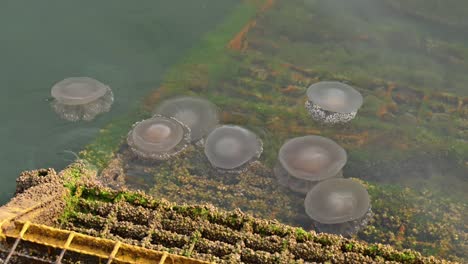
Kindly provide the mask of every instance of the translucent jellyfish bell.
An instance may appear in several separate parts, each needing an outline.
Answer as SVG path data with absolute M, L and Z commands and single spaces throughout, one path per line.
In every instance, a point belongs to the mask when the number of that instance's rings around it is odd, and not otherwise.
M 370 199 L 367 190 L 359 183 L 350 179 L 331 179 L 320 182 L 316 185 L 307 193 L 304 204 L 306 213 L 314 222 L 315 227 L 321 232 L 331 233 L 345 235 L 351 235 L 356 233 L 362 228 L 366 226 L 371 216 L 371 210 Z
M 167 100 L 162 103 L 155 109 L 154 113 L 164 116 L 175 118 L 189 127 L 191 131 L 192 142 L 198 141 L 207 135 L 218 125 L 219 121 L 217 107 L 212 103 L 202 98 L 190 97 L 179 97 Z
M 321 136 L 305 136 L 303 137 L 297 137 L 286 141 L 280 149 L 278 156 L 278 161 L 274 169 L 274 173 L 280 183 L 294 191 L 301 193 L 306 193 L 317 183 L 322 180 L 338 177 L 342 176 L 342 168 L 346 163 L 347 159 L 347 155 L 344 149 L 332 140 Z
M 261 155 L 263 149 L 261 140 L 252 132 L 240 126 L 228 125 L 224 125 L 213 130 L 207 137 L 205 145 L 205 154 L 212 166 L 224 172 L 241 172 L 247 169 L 249 165 Z
M 344 83 L 333 81 L 325 81 L 316 83 L 310 86 L 307 91 L 307 95 L 308 99 L 306 103 L 306 107 L 312 118 L 320 122 L 333 124 L 338 123 L 346 123 L 353 119 L 356 115 L 363 102 L 363 99 L 360 93 L 352 87 Z
M 113 94 L 110 87 L 94 79 L 86 77 L 70 77 L 72 78 L 67 78 L 55 84 L 51 90 L 51 94 L 54 99 L 51 104 L 55 112 L 62 118 L 70 121 L 87 120 L 93 120 L 98 114 L 109 111 L 113 102 Z
M 187 147 L 190 142 L 190 129 L 176 119 L 159 116 L 155 116 L 155 117 L 136 123 L 133 128 L 129 133 L 127 137 L 127 142 L 131 149 L 138 157 L 153 160 L 166 160 L 182 152 Z

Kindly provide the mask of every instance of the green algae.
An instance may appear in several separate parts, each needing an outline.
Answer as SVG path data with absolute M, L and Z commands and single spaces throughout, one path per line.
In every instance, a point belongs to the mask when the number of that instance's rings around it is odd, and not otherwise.
M 264 142 L 264 153 L 260 160 L 270 169 L 275 163 L 277 150 L 287 138 L 308 134 L 319 134 L 332 138 L 345 147 L 350 157 L 345 176 L 362 176 L 371 181 L 380 181 L 388 175 L 377 177 L 375 172 L 387 168 L 394 175 L 404 175 L 409 172 L 394 166 L 423 153 L 435 153 L 421 158 L 427 162 L 440 157 L 446 160 L 453 160 L 461 173 L 467 169 L 468 145 L 461 134 L 450 134 L 443 128 L 458 125 L 457 130 L 467 129 L 466 103 L 458 110 L 457 102 L 467 99 L 455 94 L 461 92 L 457 85 L 466 81 L 463 76 L 445 72 L 436 62 L 450 60 L 450 56 L 466 58 L 468 48 L 458 43 L 453 44 L 441 39 L 426 39 L 417 31 L 397 52 L 388 50 L 378 56 L 379 47 L 385 42 L 392 43 L 401 36 L 402 25 L 386 28 L 377 26 L 367 29 L 374 34 L 366 36 L 354 31 L 343 32 L 332 26 L 312 8 L 302 9 L 303 1 L 278 1 L 277 6 L 265 14 L 259 15 L 257 25 L 247 36 L 248 49 L 240 53 L 226 49 L 229 40 L 255 12 L 254 6 L 242 4 L 223 24 L 210 34 L 183 60 L 171 70 L 155 96 L 150 96 L 141 114 L 112 123 L 81 155 L 101 169 L 114 157 L 131 124 L 147 114 L 161 99 L 180 94 L 204 96 L 223 109 L 222 122 L 244 125 L 259 134 Z M 426 253 L 456 258 L 464 254 L 460 241 L 445 234 L 458 231 L 460 218 L 447 219 L 434 208 L 443 208 L 441 200 L 454 205 L 455 209 L 449 216 L 457 215 L 463 209 L 458 201 L 438 199 L 433 196 L 419 196 L 418 190 L 414 192 L 391 185 L 380 188 L 368 183 L 378 219 L 358 236 L 368 241 L 390 244 L 398 248 L 413 248 Z M 164 196 L 178 202 L 189 200 L 216 202 L 223 199 L 234 201 L 232 209 L 242 207 L 266 217 L 269 208 L 262 199 L 248 201 L 229 196 L 223 198 L 224 189 L 215 190 L 220 180 L 206 177 L 214 172 L 196 154 L 194 159 L 180 159 L 163 164 L 154 173 L 156 185 L 151 192 L 156 196 Z M 334 79 L 358 85 L 365 97 L 365 104 L 351 124 L 340 127 L 324 127 L 310 120 L 303 106 L 305 87 L 310 83 L 328 79 Z M 439 77 L 445 74 L 450 75 L 456 82 L 447 101 L 440 100 L 435 90 L 447 83 Z M 192 215 L 219 218 L 208 215 L 201 209 L 176 208 Z M 403 232 L 403 236 L 398 237 L 399 228 L 408 229 L 412 222 L 419 235 Z M 387 257 L 395 261 L 413 261 L 413 254 Z M 449 114 L 449 119 L 442 122 L 431 117 L 440 111 Z M 225 220 L 232 226 L 240 227 L 239 219 L 235 217 Z M 277 232 L 273 226 L 259 229 L 265 234 Z M 379 248 L 368 248 L 369 255 L 380 256 Z M 298 200 L 291 199 L 289 206 L 299 211 Z M 434 231 L 434 235 L 420 235 L 424 227 Z M 247 177 L 245 183 L 255 183 L 255 173 Z M 273 216 L 288 222 L 289 215 L 277 214 Z M 430 223 L 451 223 L 439 229 Z M 331 244 L 324 237 L 316 241 L 324 245 Z M 455 197 L 464 191 L 462 185 L 456 188 Z M 350 41 L 355 44 L 349 47 L 339 45 Z M 227 186 L 231 188 L 245 189 L 243 185 Z M 397 87 L 392 93 L 388 90 L 394 83 Z M 417 52 L 408 56 L 409 47 Z M 432 205 L 421 197 L 436 201 Z M 407 122 L 399 122 L 406 113 Z M 297 28 L 298 24 L 315 26 Z M 358 57 L 348 49 L 359 51 Z M 407 67 L 416 69 L 410 75 Z M 99 199 L 109 200 L 99 193 Z M 406 68 L 399 65 L 404 59 Z M 352 251 L 355 246 L 344 246 Z M 275 183 L 271 180 L 262 186 Z M 350 65 L 361 65 L 350 69 Z M 136 197 L 129 200 L 141 201 Z M 432 185 L 436 190 L 441 186 Z M 203 190 L 212 187 L 213 191 Z
M 100 130 L 98 137 L 90 144 L 86 146 L 84 150 L 79 153 L 81 158 L 96 166 L 101 171 L 113 157 L 119 146 L 122 142 L 130 129 L 132 124 L 139 120 L 149 117 L 149 114 L 141 110 L 140 110 L 115 120 Z
M 431 27 L 403 17 L 391 20 L 386 18 L 390 15 L 381 2 L 372 1 L 349 1 L 351 8 L 340 8 L 341 1 L 330 1 L 329 6 L 318 3 L 313 4 L 314 8 L 305 8 L 299 13 L 307 13 L 299 16 L 291 15 L 298 13 L 298 6 L 305 5 L 304 1 L 296 1 L 292 4 L 279 1 L 280 8 L 276 8 L 268 14 L 265 23 L 269 24 L 266 41 L 276 41 L 282 48 L 277 49 L 279 56 L 304 67 L 310 67 L 322 72 L 332 72 L 354 79 L 364 76 L 387 79 L 404 84 L 416 84 L 420 87 L 435 87 L 448 85 L 458 87 L 458 92 L 467 95 L 461 85 L 467 81 L 462 69 L 466 69 L 466 62 L 462 59 L 467 49 L 466 45 L 461 44 L 461 35 L 456 33 L 448 37 L 444 30 L 436 31 Z M 357 6 L 356 2 L 366 2 L 367 6 L 363 8 L 363 15 L 356 21 L 346 21 L 352 18 L 358 17 L 353 14 L 353 4 Z M 297 25 L 316 25 L 312 27 L 300 26 Z M 440 78 L 445 74 L 451 78 Z M 278 35 L 284 37 L 278 41 Z M 454 62 L 460 57 L 460 63 Z
M 426 254 L 436 254 L 449 257 L 452 253 L 455 257 L 458 252 L 463 251 L 462 239 L 446 234 L 462 234 L 461 215 L 466 209 L 460 200 L 444 199 L 443 196 L 425 192 L 421 193 L 407 188 L 402 190 L 400 186 L 392 185 L 381 186 L 363 182 L 367 187 L 372 198 L 372 205 L 375 218 L 371 222 L 370 226 L 358 234 L 359 238 L 369 241 L 390 244 L 400 249 L 407 248 L 415 248 Z M 171 169 L 167 168 L 166 174 L 167 179 L 171 179 L 171 184 L 157 180 L 162 184 L 149 192 L 158 197 L 164 197 L 169 200 L 178 202 L 191 201 L 209 202 L 227 208 L 233 209 L 238 205 L 248 212 L 270 218 L 271 206 L 264 210 L 261 204 L 253 203 L 249 204 L 234 196 L 229 195 L 240 189 L 250 197 L 250 201 L 258 200 L 260 203 L 273 204 L 262 198 L 249 193 L 249 187 L 239 187 L 217 181 L 213 182 L 219 188 L 211 191 L 210 184 L 205 178 L 193 173 L 187 174 L 170 173 Z M 292 211 L 301 212 L 301 199 L 283 192 L 274 192 L 275 201 L 282 201 L 282 208 L 288 208 L 274 216 L 280 220 L 293 224 L 290 219 L 298 219 L 292 214 L 284 214 Z M 274 234 L 282 237 L 288 234 L 275 225 L 253 227 L 259 234 L 270 235 Z M 205 218 L 206 208 L 199 208 L 192 212 L 187 211 L 186 215 L 201 215 Z M 296 233 L 300 240 L 304 240 L 302 229 L 296 229 Z M 235 221 L 238 218 L 232 218 L 229 225 L 239 227 L 240 223 Z M 402 226 L 407 230 L 404 234 L 398 235 L 399 231 Z M 315 241 L 324 245 L 331 243 L 320 239 Z M 446 204 L 450 204 L 452 209 L 447 214 Z M 434 233 L 429 236 L 424 230 L 430 230 Z M 165 186 L 172 186 L 169 191 L 164 191 Z M 442 246 L 447 247 L 441 251 L 436 249 Z M 184 163 L 173 162 L 179 167 Z M 177 211 L 184 211 L 189 210 L 184 207 Z M 260 185 L 257 181 L 256 186 L 265 189 Z M 441 225 L 435 223 L 446 223 Z
M 202 64 L 208 68 L 208 73 L 211 75 L 220 68 L 216 65 L 222 64 L 229 57 L 224 53 L 226 44 L 229 40 L 256 12 L 256 6 L 250 3 L 241 3 L 225 20 L 225 21 L 212 32 L 203 37 L 201 41 L 198 45 L 188 52 L 187 56 L 167 73 L 163 86 L 168 86 L 167 93 L 163 97 L 169 97 L 175 95 L 187 94 L 187 87 L 185 83 L 189 80 L 193 80 L 191 71 L 184 69 L 194 64 Z M 144 110 L 143 106 L 128 115 L 115 120 L 102 129 L 97 138 L 80 153 L 81 157 L 95 165 L 101 170 L 105 167 L 116 151 L 130 129 L 132 124 L 139 120 L 149 117 L 149 112 L 153 109 Z
M 425 254 L 433 254 L 447 257 L 456 260 L 462 257 L 464 253 L 464 247 L 461 236 L 466 237 L 467 235 L 464 229 L 461 219 L 466 218 L 466 204 L 461 200 L 455 200 L 436 195 L 428 191 L 422 192 L 414 191 L 410 189 L 392 185 L 374 185 L 363 182 L 366 186 L 372 199 L 372 209 L 375 214 L 368 227 L 358 234 L 358 237 L 367 241 L 372 242 L 387 243 L 399 249 L 408 248 L 413 248 Z
M 434 258 L 426 258 L 414 251 L 409 250 L 397 251 L 390 247 L 379 244 L 368 244 L 338 236 L 308 232 L 302 229 L 281 224 L 275 221 L 268 221 L 250 216 L 238 211 L 233 212 L 223 211 L 212 206 L 200 205 L 178 205 L 146 196 L 140 192 L 111 190 L 88 183 L 78 185 L 80 192 L 73 195 L 74 203 L 70 203 L 74 210 L 62 217 L 64 227 L 76 231 L 94 234 L 98 233 L 107 238 L 110 232 L 119 232 L 119 236 L 112 238 L 128 242 L 135 243 L 136 234 L 142 230 L 149 229 L 125 221 L 121 222 L 117 219 L 117 212 L 123 217 L 136 223 L 149 221 L 162 227 L 147 231 L 150 235 L 163 239 L 158 242 L 159 248 L 186 256 L 209 258 L 213 261 L 221 262 L 215 255 L 219 252 L 237 254 L 230 249 L 232 245 L 221 242 L 228 237 L 237 240 L 246 242 L 241 251 L 244 258 L 245 249 L 249 251 L 249 256 L 259 260 L 254 263 L 270 263 L 271 259 L 282 259 L 288 263 L 292 263 L 301 258 L 308 261 L 335 262 L 343 258 L 345 253 L 355 254 L 352 262 L 350 258 L 347 263 L 360 263 L 373 260 L 386 261 L 395 261 L 403 263 L 447 263 Z M 147 204 L 157 204 L 164 205 L 147 211 L 125 201 L 115 202 L 118 197 L 143 197 Z M 259 248 L 279 247 L 282 254 L 266 257 Z M 111 213 L 106 213 L 102 211 L 97 214 L 106 214 L 106 219 L 96 214 L 96 200 L 98 196 L 102 201 L 97 204 L 101 209 L 106 203 Z M 214 251 L 205 256 L 199 255 L 200 245 L 211 247 Z M 172 229 L 171 225 L 161 224 L 176 221 L 180 224 L 180 228 Z M 192 228 L 189 234 L 185 228 L 188 223 Z M 304 247 L 308 248 L 308 253 L 303 252 Z M 140 211 L 139 216 L 133 214 Z M 150 220 L 151 215 L 157 217 Z M 185 235 L 177 234 L 182 231 Z M 286 239 L 277 239 L 282 236 Z M 162 221 L 159 225 L 156 221 Z M 148 245 L 146 241 L 143 246 Z M 233 263 L 228 261 L 223 263 Z

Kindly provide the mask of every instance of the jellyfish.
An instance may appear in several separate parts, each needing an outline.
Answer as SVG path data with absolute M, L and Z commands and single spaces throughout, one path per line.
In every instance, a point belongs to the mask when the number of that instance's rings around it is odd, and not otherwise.
M 218 111 L 216 106 L 212 103 L 202 98 L 190 97 L 179 97 L 167 100 L 162 103 L 155 109 L 154 114 L 170 117 L 173 117 L 189 127 L 191 131 L 191 138 L 192 142 L 197 142 L 209 134 L 219 123 Z
M 114 100 L 112 91 L 110 87 L 94 79 L 86 77 L 70 77 L 72 78 L 67 78 L 55 84 L 51 90 L 51 94 L 54 99 L 51 103 L 53 110 L 62 118 L 71 121 L 85 120 L 89 121 L 95 118 L 98 114 L 109 111 Z
M 307 194 L 304 202 L 306 214 L 312 219 L 315 227 L 319 232 L 323 232 L 337 234 L 345 236 L 350 236 L 356 233 L 367 225 L 372 215 L 369 195 L 366 189 L 359 183 L 353 180 L 340 178 L 342 179 L 332 179 L 323 181 L 314 186 Z
M 298 193 L 306 193 L 316 184 L 320 181 L 331 178 L 342 177 L 342 168 L 346 163 L 347 159 L 347 155 L 344 149 L 332 140 L 324 137 L 311 135 L 311 136 L 296 137 L 285 142 L 279 151 L 278 160 L 274 168 L 274 174 L 281 185 L 285 186 Z
M 127 142 L 131 150 L 139 157 L 146 160 L 166 160 L 183 152 L 190 143 L 190 129 L 185 125 L 176 119 L 168 117 L 156 116 L 136 123 L 133 128 L 129 133 L 127 137 Z
M 308 111 L 313 119 L 326 124 L 330 124 L 345 123 L 351 121 L 356 115 L 363 102 L 363 99 L 360 93 L 352 87 L 346 84 L 334 81 L 325 81 L 316 83 L 310 86 L 307 91 L 307 95 L 308 99 L 305 105 Z
M 252 132 L 242 127 L 233 125 L 223 125 L 213 130 L 207 137 L 204 150 L 205 154 L 212 166 L 220 172 L 233 173 L 241 173 L 248 169 L 251 163 L 258 159 L 263 151 L 263 142 Z

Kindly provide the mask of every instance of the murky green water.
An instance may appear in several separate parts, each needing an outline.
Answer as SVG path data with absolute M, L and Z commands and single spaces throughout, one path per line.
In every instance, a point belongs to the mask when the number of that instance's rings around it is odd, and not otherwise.
M 0 127 L 0 166 L 2 170 L 0 176 L 0 204 L 4 203 L 13 195 L 16 178 L 20 171 L 41 167 L 53 167 L 60 170 L 74 158 L 70 151 L 76 152 L 95 136 L 101 126 L 116 117 L 128 112 L 139 103 L 139 99 L 159 84 L 166 69 L 180 59 L 189 48 L 193 47 L 204 33 L 215 28 L 237 1 L 232 0 L 222 1 L 209 0 L 189 1 L 177 0 L 137 1 L 64 1 L 52 0 L 42 1 L 6 1 L 2 3 L 0 14 L 0 118 L 4 122 Z M 90 122 L 71 123 L 58 118 L 46 101 L 50 96 L 50 88 L 56 82 L 69 76 L 87 76 L 95 78 L 111 86 L 116 97 L 111 111 Z
M 244 175 L 239 184 L 230 178 L 219 180 L 207 162 L 195 154 L 191 160 L 171 161 L 158 167 L 126 167 L 127 180 L 141 184 L 143 176 L 158 182 L 151 190 L 156 196 L 167 195 L 170 200 L 208 202 L 227 207 L 240 207 L 247 212 L 266 212 L 285 222 L 308 227 L 310 218 L 291 218 L 288 210 L 299 216 L 303 211 L 302 197 L 291 195 L 278 187 L 269 170 L 275 162 L 278 149 L 287 138 L 309 134 L 320 134 L 338 141 L 348 151 L 348 162 L 344 169 L 344 176 L 363 179 L 375 185 L 369 189 L 375 203 L 377 232 L 360 233 L 361 239 L 401 246 L 403 236 L 407 236 L 404 246 L 420 250 L 426 254 L 451 254 L 437 248 L 439 241 L 456 244 L 456 257 L 464 256 L 466 248 L 461 241 L 467 232 L 453 235 L 466 226 L 463 221 L 467 198 L 468 142 L 468 38 L 467 21 L 460 10 L 468 10 L 460 0 L 447 1 L 460 6 L 452 17 L 450 8 L 435 6 L 428 9 L 417 0 L 412 0 L 410 6 L 402 5 L 400 0 L 277 0 L 270 11 L 257 16 L 257 25 L 248 34 L 244 52 L 223 50 L 235 33 L 216 32 L 190 59 L 189 74 L 168 78 L 187 85 L 183 89 L 165 90 L 165 96 L 177 93 L 202 95 L 217 104 L 224 113 L 222 119 L 254 130 L 265 141 L 261 161 L 268 168 Z M 0 166 L 0 205 L 13 195 L 16 175 L 22 170 L 49 167 L 59 170 L 75 158 L 73 154 L 95 138 L 101 127 L 134 111 L 143 97 L 159 86 L 166 70 L 184 56 L 205 32 L 213 30 L 239 2 L 234 0 L 225 1 L 205 0 L 194 1 L 170 0 L 128 2 L 120 1 L 47 1 L 39 3 L 9 1 L 0 9 L 0 116 L 3 121 L 0 131 Z M 47 102 L 52 84 L 68 76 L 89 76 L 111 85 L 116 99 L 111 111 L 90 122 L 73 123 L 59 119 Z M 344 126 L 328 127 L 312 121 L 303 108 L 306 87 L 312 82 L 331 79 L 354 83 L 365 98 L 356 120 Z M 239 32 L 248 19 L 234 14 L 235 32 Z M 254 184 L 264 177 L 269 179 L 257 188 Z M 436 232 L 428 231 L 434 218 Z M 96 159 L 99 154 L 93 153 L 86 158 Z

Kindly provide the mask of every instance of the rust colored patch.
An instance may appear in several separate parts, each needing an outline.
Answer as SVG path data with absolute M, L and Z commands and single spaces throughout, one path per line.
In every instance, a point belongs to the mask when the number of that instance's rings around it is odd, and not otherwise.
M 388 114 L 388 110 L 387 105 L 382 105 L 384 106 L 381 106 L 377 112 L 377 116 L 380 118 L 382 118 Z
M 428 102 L 430 100 L 430 96 L 426 94 L 425 96 L 424 94 L 423 100 L 424 102 Z
M 144 106 L 145 110 L 149 111 L 153 110 L 152 108 L 161 98 L 162 94 L 164 94 L 167 92 L 168 88 L 165 86 L 160 86 L 156 91 L 152 93 L 147 97 L 145 98 L 144 102 Z
M 305 69 L 295 65 L 289 63 L 285 63 L 280 65 L 282 66 L 289 69 L 293 70 L 302 74 L 306 76 L 314 75 L 313 74 L 313 72 L 311 70 Z
M 261 6 L 260 12 L 265 12 L 273 6 L 274 2 L 274 0 L 266 0 L 266 1 L 262 7 Z
M 304 134 L 317 135 L 321 134 L 321 131 L 316 129 L 309 128 L 297 125 L 298 124 L 293 124 L 291 125 L 290 125 L 288 130 L 291 132 L 300 134 Z
M 270 72 L 271 75 L 275 77 L 279 75 L 280 73 L 281 72 L 277 71 L 274 70 Z
M 299 82 L 305 79 L 302 75 L 297 73 L 293 73 L 291 76 L 291 79 L 296 82 Z
M 234 50 L 240 51 L 244 51 L 248 48 L 247 34 L 252 28 L 256 26 L 256 21 L 257 20 L 253 19 L 247 23 L 242 29 L 228 44 L 228 48 Z M 273 6 L 274 2 L 274 0 L 266 0 L 264 4 L 260 7 L 259 12 L 261 13 L 265 12 Z
M 462 108 L 464 104 L 463 105 L 463 100 L 461 99 L 458 100 L 457 108 L 457 112 L 462 112 Z
M 291 93 L 298 92 L 302 91 L 302 89 L 296 86 L 292 85 L 289 85 L 285 88 L 281 89 L 281 91 L 283 94 L 287 94 Z
M 354 134 L 341 134 L 336 136 L 340 141 L 346 145 L 351 145 L 357 147 L 363 146 L 369 142 L 369 132 L 367 131 L 365 131 L 360 133 Z
M 393 112 L 396 112 L 398 108 L 396 104 L 393 102 L 392 102 L 385 105 L 381 106 L 377 112 L 377 116 L 380 118 L 385 118 Z
M 387 86 L 386 94 L 384 95 L 388 98 L 391 98 L 393 90 L 396 88 L 396 84 L 394 83 L 389 83 Z
M 220 116 L 220 119 L 223 123 L 238 124 L 246 123 L 248 119 L 248 117 L 246 114 L 238 112 L 224 111 L 223 111 Z
M 246 36 L 250 29 L 255 26 L 256 22 L 255 20 L 251 20 L 245 27 L 229 42 L 228 47 L 229 48 L 233 50 L 242 51 L 246 50 L 248 46 L 246 39 Z
M 405 235 L 406 227 L 403 223 L 399 228 L 396 236 L 396 240 L 399 241 L 404 241 L 405 239 Z
M 409 149 L 409 145 L 407 143 L 401 142 L 394 142 L 394 146 L 399 149 L 401 150 L 405 150 Z
M 370 36 L 366 34 L 362 34 L 357 36 L 356 35 L 356 39 L 360 41 L 367 41 L 371 38 L 368 37 Z

